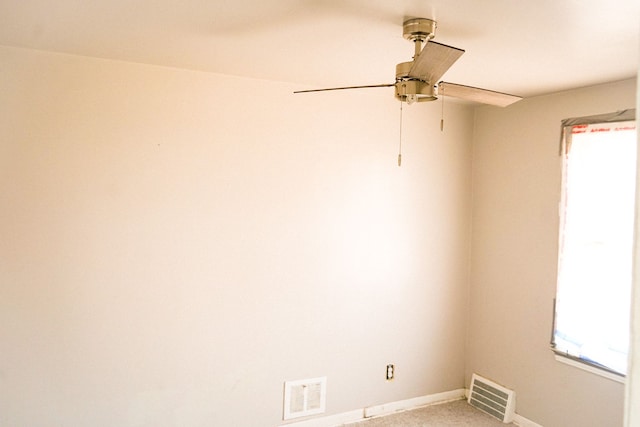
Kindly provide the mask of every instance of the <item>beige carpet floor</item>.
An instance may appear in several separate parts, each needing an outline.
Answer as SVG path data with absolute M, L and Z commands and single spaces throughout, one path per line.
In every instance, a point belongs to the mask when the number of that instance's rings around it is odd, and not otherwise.
M 390 415 L 346 425 L 350 427 L 442 427 L 453 426 L 460 427 L 464 426 L 485 427 L 503 427 L 515 424 L 505 424 L 468 404 L 465 399 L 451 402 L 427 406 L 409 411 L 405 411 Z

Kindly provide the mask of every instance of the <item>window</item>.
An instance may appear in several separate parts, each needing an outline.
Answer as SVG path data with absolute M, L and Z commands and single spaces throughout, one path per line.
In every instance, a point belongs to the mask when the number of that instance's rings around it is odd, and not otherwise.
M 559 263 L 552 347 L 556 353 L 621 375 L 626 374 L 629 337 L 636 170 L 636 148 L 637 142 L 634 109 L 614 114 L 564 120 L 563 125 L 562 151 L 563 161 Z

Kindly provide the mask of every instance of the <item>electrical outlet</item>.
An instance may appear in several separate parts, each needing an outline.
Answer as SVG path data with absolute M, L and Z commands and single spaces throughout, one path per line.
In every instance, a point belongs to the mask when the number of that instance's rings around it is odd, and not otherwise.
M 394 379 L 394 374 L 395 368 L 393 364 L 388 364 L 386 368 L 386 380 L 389 381 Z

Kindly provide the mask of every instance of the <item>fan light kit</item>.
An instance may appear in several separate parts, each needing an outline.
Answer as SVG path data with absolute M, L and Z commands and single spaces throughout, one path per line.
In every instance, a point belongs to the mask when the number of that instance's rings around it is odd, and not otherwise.
M 456 62 L 465 51 L 461 49 L 432 41 L 435 36 L 437 24 L 434 20 L 423 18 L 416 18 L 405 21 L 403 25 L 403 37 L 408 40 L 413 41 L 415 45 L 415 54 L 412 61 L 404 62 L 397 65 L 395 83 L 374 85 L 342 87 L 296 91 L 298 93 L 380 87 L 395 87 L 395 97 L 402 102 L 410 103 L 437 100 L 439 95 L 448 96 L 481 103 L 503 107 L 507 106 L 522 99 L 521 97 L 494 91 L 459 84 L 440 81 L 445 72 Z

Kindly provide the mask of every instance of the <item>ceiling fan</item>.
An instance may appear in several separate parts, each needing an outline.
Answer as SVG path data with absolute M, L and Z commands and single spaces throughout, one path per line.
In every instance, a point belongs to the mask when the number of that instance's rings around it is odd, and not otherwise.
M 432 41 L 437 25 L 436 21 L 424 18 L 407 19 L 403 24 L 403 37 L 415 43 L 415 54 L 412 61 L 399 63 L 396 67 L 396 76 L 395 83 L 375 85 L 355 86 L 295 91 L 294 93 L 302 93 L 337 90 L 382 87 L 395 87 L 395 97 L 402 102 L 412 103 L 437 100 L 439 96 L 449 96 L 466 100 L 503 107 L 507 106 L 522 99 L 521 97 L 499 92 L 459 84 L 440 81 L 445 72 L 456 62 L 465 51 L 461 49 Z

